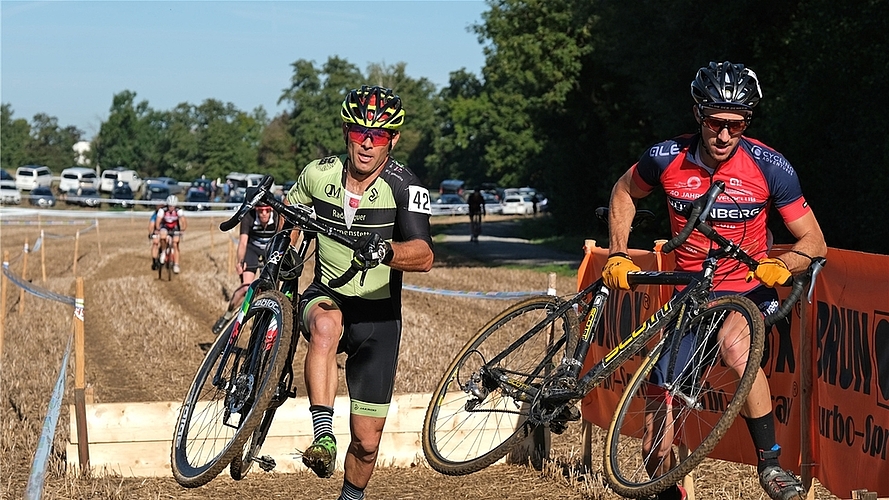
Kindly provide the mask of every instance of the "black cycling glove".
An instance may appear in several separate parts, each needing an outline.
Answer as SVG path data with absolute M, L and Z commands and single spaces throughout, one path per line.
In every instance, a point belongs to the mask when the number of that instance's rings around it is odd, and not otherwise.
M 376 267 L 381 263 L 387 263 L 391 261 L 393 251 L 389 242 L 385 240 L 377 233 L 372 232 L 361 237 L 357 241 L 358 249 L 354 250 L 353 261 L 360 270 L 368 270 Z

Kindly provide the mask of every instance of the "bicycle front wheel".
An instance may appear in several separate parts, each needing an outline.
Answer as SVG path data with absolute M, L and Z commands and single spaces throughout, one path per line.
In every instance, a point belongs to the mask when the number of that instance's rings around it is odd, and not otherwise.
M 520 384 L 538 387 L 551 368 L 559 365 L 566 351 L 566 345 L 576 346 L 578 319 L 572 308 L 558 316 L 552 314 L 563 302 L 555 297 L 537 297 L 517 303 L 503 311 L 485 326 L 466 344 L 447 368 L 432 397 L 424 420 L 422 445 L 426 458 L 434 470 L 449 475 L 462 475 L 478 471 L 492 464 L 507 454 L 513 446 L 532 432 L 534 427 L 527 422 L 529 406 L 507 393 L 497 380 L 491 380 L 484 370 L 494 358 L 502 353 L 505 357 L 493 367 L 509 376 Z M 509 351 L 504 350 L 537 325 L 543 326 L 536 333 Z
M 216 339 L 199 369 L 182 405 L 178 416 L 171 454 L 171 464 L 174 477 L 181 486 L 196 487 L 205 484 L 215 477 L 239 454 L 266 412 L 284 368 L 291 339 L 292 324 L 291 305 L 287 298 L 278 291 L 268 291 L 256 296 L 242 324 L 235 323 Z
M 625 497 L 638 498 L 654 495 L 679 481 L 696 467 L 713 449 L 729 428 L 743 406 L 759 370 L 764 340 L 764 326 L 761 313 L 749 299 L 739 296 L 726 296 L 708 303 L 679 331 L 667 332 L 668 338 L 649 352 L 632 378 L 621 398 L 607 433 L 604 454 L 605 479 L 615 492 Z M 669 357 L 671 341 L 680 339 L 688 335 L 688 362 L 682 366 L 676 361 L 670 369 Z M 656 386 L 649 382 L 649 376 L 662 356 L 666 358 L 659 366 L 667 366 L 666 379 L 673 381 Z

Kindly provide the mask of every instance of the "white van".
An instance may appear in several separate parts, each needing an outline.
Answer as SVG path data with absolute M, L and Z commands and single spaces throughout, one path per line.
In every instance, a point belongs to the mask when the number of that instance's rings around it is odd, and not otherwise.
M 83 167 L 72 167 L 64 169 L 61 173 L 60 182 L 58 188 L 60 192 L 65 193 L 72 189 L 76 189 L 80 187 L 88 187 L 98 189 L 99 185 L 99 179 L 94 169 Z
M 25 190 L 29 191 L 39 186 L 51 187 L 53 176 L 51 171 L 47 166 L 27 165 L 18 168 L 16 172 L 15 181 L 16 188 L 20 190 Z
M 100 185 L 99 190 L 103 192 L 111 192 L 118 181 L 127 182 L 133 191 L 137 192 L 141 189 L 143 181 L 135 171 L 119 167 L 112 169 L 104 170 L 101 175 Z

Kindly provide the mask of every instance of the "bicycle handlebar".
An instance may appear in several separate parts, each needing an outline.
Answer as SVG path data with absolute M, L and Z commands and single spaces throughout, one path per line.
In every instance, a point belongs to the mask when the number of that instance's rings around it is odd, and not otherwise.
M 723 181 L 717 180 L 711 186 L 706 193 L 693 202 L 690 207 L 690 212 L 688 215 L 687 222 L 680 232 L 666 243 L 663 247 L 663 252 L 668 253 L 683 245 L 693 231 L 700 226 L 706 226 L 705 222 L 708 215 L 719 194 L 724 193 L 725 185 Z
M 710 211 L 717 198 L 725 189 L 724 181 L 717 180 L 711 186 L 706 193 L 694 201 L 690 206 L 687 216 L 687 222 L 680 232 L 663 246 L 663 253 L 669 253 L 685 243 L 693 231 L 697 230 L 719 245 L 722 253 L 745 264 L 752 270 L 756 269 L 759 263 L 731 241 L 722 236 L 711 226 L 705 223 Z M 818 257 L 813 259 L 806 271 L 789 279 L 783 286 L 792 286 L 791 292 L 781 305 L 778 310 L 766 316 L 764 321 L 767 327 L 786 317 L 800 298 L 805 287 L 809 284 L 808 301 L 811 302 L 815 279 L 826 264 L 826 258 Z
M 273 183 L 273 176 L 265 175 L 262 179 L 253 197 L 245 200 L 233 216 L 219 225 L 220 230 L 228 231 L 240 223 L 241 219 L 260 202 L 268 204 L 277 213 L 281 214 L 286 221 L 303 230 L 320 233 L 353 250 L 357 250 L 357 240 L 343 234 L 328 224 L 316 219 L 312 208 L 304 205 L 287 205 L 275 198 L 269 191 Z M 353 260 L 351 267 L 341 276 L 333 279 L 327 284 L 332 288 L 339 288 L 351 280 L 360 271 L 366 273 L 366 269 L 358 268 Z M 362 285 L 364 277 L 362 274 Z
M 768 315 L 763 319 L 766 327 L 771 326 L 788 315 L 796 303 L 801 297 L 804 290 L 808 284 L 807 302 L 811 303 L 816 279 L 818 275 L 826 264 L 827 260 L 821 256 L 813 259 L 809 266 L 803 273 L 793 276 L 782 286 L 792 286 L 791 292 L 781 305 L 778 310 Z

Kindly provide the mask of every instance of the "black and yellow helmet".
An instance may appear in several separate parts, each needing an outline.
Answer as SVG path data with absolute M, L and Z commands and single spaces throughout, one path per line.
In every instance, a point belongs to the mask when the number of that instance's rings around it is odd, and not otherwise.
M 378 86 L 369 87 L 365 85 L 359 89 L 355 89 L 349 92 L 342 105 L 341 116 L 344 122 L 350 124 L 355 124 L 370 128 L 381 128 L 395 131 L 403 124 L 405 114 L 400 97 L 394 94 L 392 90 Z

